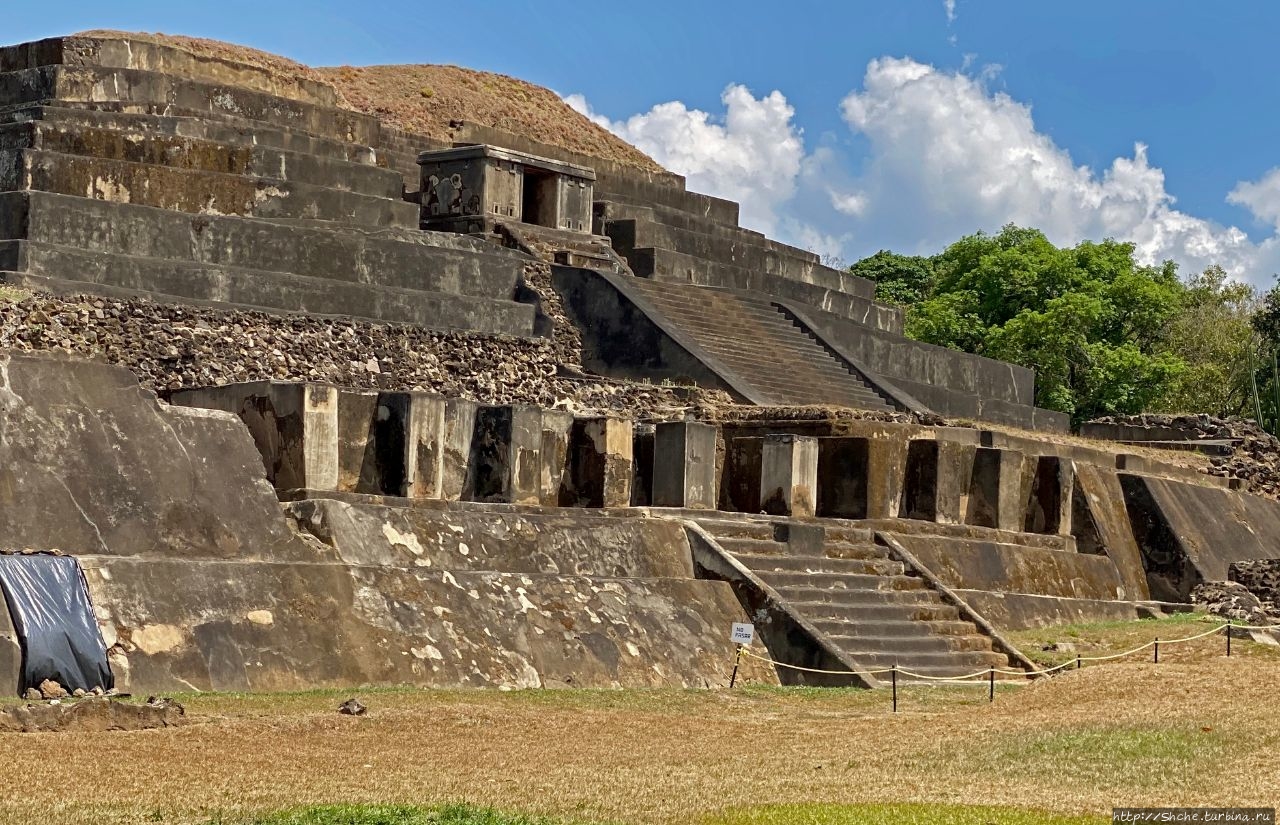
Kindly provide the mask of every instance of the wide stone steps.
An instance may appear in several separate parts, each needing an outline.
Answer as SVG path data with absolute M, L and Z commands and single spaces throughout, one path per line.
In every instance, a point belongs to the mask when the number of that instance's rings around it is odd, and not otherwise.
M 968 637 L 974 634 L 974 625 L 970 622 L 957 619 L 946 620 L 938 619 L 893 618 L 872 620 L 860 617 L 856 619 L 842 618 L 811 618 L 812 624 L 829 635 L 843 637 L 898 638 L 913 637 L 927 637 L 931 635 Z M 989 649 L 989 643 L 978 645 L 977 649 Z
M 886 588 L 882 589 L 867 588 L 863 589 L 833 588 L 814 582 L 806 584 L 774 584 L 765 580 L 787 601 L 806 602 L 819 602 L 842 606 L 871 605 L 940 605 L 945 602 L 934 591 L 919 588 L 909 589 Z
M 672 323 L 739 378 L 751 385 L 763 402 L 782 405 L 822 404 L 863 409 L 890 410 L 894 409 L 839 361 L 786 319 L 776 308 L 752 304 L 727 291 L 652 282 L 628 278 L 627 286 L 641 295 Z M 741 336 L 741 329 L 752 329 L 754 342 L 744 346 Z
M 236 140 L 218 141 L 181 135 L 142 131 L 137 124 L 125 124 L 123 128 L 77 125 L 38 120 L 3 127 L 3 131 L 22 131 L 29 135 L 28 147 L 45 151 L 191 170 L 281 180 L 399 201 L 403 200 L 403 184 L 399 173 L 374 165 Z
M 605 232 L 613 239 L 615 247 L 624 254 L 639 248 L 665 248 L 679 253 L 771 275 L 869 299 L 874 298 L 874 285 L 862 278 L 823 265 L 810 255 L 795 253 L 799 251 L 710 222 L 705 222 L 714 229 L 702 231 L 689 227 L 674 226 L 639 218 L 606 221 Z
M 905 574 L 902 563 L 885 558 L 852 559 L 848 558 L 830 558 L 815 556 L 789 555 L 753 555 L 744 555 L 741 561 L 759 574 L 789 573 L 828 574 L 856 574 L 880 576 L 900 576 Z
M 535 307 L 519 303 L 422 290 L 360 284 L 283 273 L 78 250 L 23 241 L 0 241 L 0 266 L 5 283 L 65 294 L 104 293 L 119 297 L 143 297 L 156 300 L 211 302 L 237 308 L 316 315 L 345 316 L 438 329 L 449 329 L 527 337 L 533 334 Z
M 851 591 L 857 593 L 869 591 L 905 591 L 926 590 L 925 585 L 921 579 L 912 576 L 887 574 L 871 574 L 757 570 L 757 574 L 767 583 L 779 590 L 791 587 L 815 587 L 833 591 Z
M 821 262 L 819 256 L 807 250 L 790 246 L 768 238 L 760 232 L 742 227 L 729 225 L 673 208 L 655 204 L 640 205 L 612 200 L 605 196 L 596 198 L 594 214 L 597 233 L 606 234 L 603 230 L 607 222 L 629 220 L 645 221 L 665 226 L 707 235 L 716 238 L 752 242 L 766 249 L 791 255 L 797 258 L 815 263 Z
M 841 647 L 845 652 L 862 666 L 876 669 L 897 666 L 902 669 L 933 676 L 959 676 L 990 668 L 1008 668 L 1008 659 L 1002 654 L 991 651 L 965 651 L 953 650 L 931 651 L 906 651 L 900 652 Z M 885 674 L 877 677 L 886 682 L 889 677 Z
M 877 303 L 870 297 L 847 293 L 765 272 L 686 254 L 660 247 L 638 247 L 625 255 L 635 275 L 667 283 L 722 288 L 768 295 L 827 311 L 875 329 L 896 332 L 901 329 L 901 312 L 897 308 Z
M 804 615 L 813 619 L 817 623 L 829 621 L 843 626 L 849 623 L 877 626 L 886 623 L 905 621 L 914 623 L 959 622 L 959 612 L 957 608 L 940 602 L 853 604 L 819 601 L 795 601 L 791 605 Z M 961 622 L 971 628 L 971 623 Z
M 46 191 L 122 203 L 131 203 L 190 213 L 262 217 L 309 218 L 376 227 L 416 227 L 418 222 L 418 207 L 406 201 L 275 178 L 181 168 L 37 150 L 24 150 L 22 175 L 13 189 Z
M 944 654 L 953 652 L 970 653 L 990 653 L 990 641 L 984 637 L 971 634 L 931 634 L 926 627 L 919 633 L 904 632 L 900 634 L 872 635 L 829 633 L 829 638 L 844 650 L 854 656 L 883 655 L 912 656 L 920 654 Z
M 353 111 L 308 103 L 234 85 L 198 81 L 159 72 L 98 66 L 68 66 L 55 65 L 0 73 L 0 101 L 7 101 L 11 109 L 33 104 L 112 103 L 122 111 L 164 113 L 171 109 L 204 117 L 228 117 L 266 122 L 328 138 L 366 145 L 376 144 L 379 126 L 376 118 Z
M 106 102 L 91 104 L 69 102 L 60 106 L 34 104 L 0 111 L 0 123 L 24 123 L 36 121 L 67 128 L 107 129 L 160 137 L 169 136 L 240 146 L 259 147 L 382 168 L 377 151 L 371 146 L 328 138 L 265 122 L 229 116 L 216 119 L 198 116 L 195 112 L 184 113 L 167 106 L 162 114 L 120 111 L 117 104 Z

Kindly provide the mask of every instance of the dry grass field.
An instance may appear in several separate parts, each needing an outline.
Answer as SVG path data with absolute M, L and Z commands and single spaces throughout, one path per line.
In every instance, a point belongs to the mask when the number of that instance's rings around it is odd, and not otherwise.
M 899 714 L 890 713 L 888 692 L 752 687 L 727 691 L 451 691 L 373 690 L 266 695 L 182 695 L 193 723 L 180 729 L 103 734 L 0 734 L 0 823 L 190 823 L 447 822 L 501 825 L 539 820 L 425 812 L 381 818 L 358 808 L 294 815 L 265 812 L 320 804 L 428 805 L 463 802 L 572 823 L 703 823 L 707 825 L 868 822 L 1101 823 L 1114 805 L 1275 805 L 1280 798 L 1280 727 L 1276 698 L 1280 661 L 1276 650 L 1240 640 L 1227 660 L 1221 636 L 1162 651 L 1160 665 L 1139 661 L 1093 666 L 1025 686 L 1001 686 L 992 705 L 981 687 L 909 687 L 901 691 Z M 1207 626 L 1194 619 L 1061 629 L 1023 634 L 1029 648 L 1036 639 L 1167 639 Z M 371 707 L 363 718 L 340 716 L 334 708 L 354 692 Z M 1010 806 L 1025 812 L 953 806 Z

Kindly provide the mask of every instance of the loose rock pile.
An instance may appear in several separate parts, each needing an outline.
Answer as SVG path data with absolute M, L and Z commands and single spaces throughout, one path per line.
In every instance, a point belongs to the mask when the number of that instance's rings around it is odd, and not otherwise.
M 163 394 L 177 389 L 271 379 L 329 382 L 340 386 L 386 390 L 422 390 L 494 404 L 524 404 L 661 419 L 680 418 L 698 402 L 728 402 L 722 394 L 680 393 L 670 388 L 591 377 L 575 378 L 560 374 L 561 356 L 571 357 L 576 342 L 477 335 L 350 320 L 215 309 L 88 296 L 62 297 L 38 294 L 0 303 L 0 348 L 21 351 L 60 351 L 125 367 L 136 374 L 144 386 Z
M 1269 612 L 1257 597 L 1244 586 L 1235 582 L 1205 582 L 1195 587 L 1191 594 L 1191 603 L 1205 607 L 1208 613 L 1239 623 L 1250 625 L 1267 625 L 1280 620 L 1280 616 Z
M 1168 415 L 1145 414 L 1130 416 L 1113 416 L 1096 419 L 1096 423 L 1181 429 L 1188 441 L 1233 439 L 1239 442 L 1229 456 L 1214 457 L 1201 471 L 1213 476 L 1243 479 L 1248 492 L 1280 500 L 1280 440 L 1265 431 L 1254 420 L 1235 417 L 1223 418 L 1207 415 Z
M 1264 609 L 1280 618 L 1280 558 L 1233 562 L 1229 569 L 1228 576 L 1231 581 L 1244 587 L 1260 601 Z

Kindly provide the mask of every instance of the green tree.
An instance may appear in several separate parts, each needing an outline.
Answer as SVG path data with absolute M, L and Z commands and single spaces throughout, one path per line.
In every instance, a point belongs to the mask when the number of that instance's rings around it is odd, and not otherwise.
M 1270 383 L 1270 356 L 1261 351 L 1268 334 L 1280 333 L 1280 302 L 1272 302 L 1273 314 L 1268 316 L 1254 288 L 1248 284 L 1232 281 L 1220 266 L 1211 266 L 1202 273 L 1187 279 L 1180 310 L 1169 322 L 1166 337 L 1168 352 L 1186 363 L 1185 369 L 1152 406 L 1153 411 L 1172 412 L 1201 412 L 1220 416 L 1243 415 L 1253 417 L 1251 365 L 1266 366 L 1259 376 L 1265 386 Z
M 886 250 L 882 250 L 849 266 L 850 273 L 876 282 L 876 297 L 878 301 L 902 306 L 914 305 L 924 299 L 932 290 L 934 278 L 933 260 L 927 257 L 903 255 Z
M 917 339 L 1030 367 L 1037 371 L 1036 404 L 1070 414 L 1076 422 L 1109 413 L 1137 413 L 1149 408 L 1187 368 L 1182 358 L 1166 346 L 1169 323 L 1182 310 L 1184 289 L 1171 262 L 1158 267 L 1140 266 L 1133 259 L 1134 245 L 1114 241 L 1084 242 L 1072 248 L 1057 248 L 1038 230 L 1009 225 L 994 235 L 979 233 L 962 238 L 928 262 L 883 252 L 855 264 L 850 271 L 872 274 L 888 293 L 904 299 L 905 334 Z

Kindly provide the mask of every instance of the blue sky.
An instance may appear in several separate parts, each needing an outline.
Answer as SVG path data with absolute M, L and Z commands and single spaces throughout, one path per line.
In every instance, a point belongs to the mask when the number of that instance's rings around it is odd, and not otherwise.
M 990 230 L 1009 220 L 1042 227 L 1060 244 L 1107 234 L 1134 241 L 1147 258 L 1174 257 L 1186 270 L 1220 262 L 1241 277 L 1266 285 L 1280 268 L 1280 173 L 1267 177 L 1280 163 L 1279 50 L 1280 3 L 1219 4 L 1155 1 L 1050 3 L 964 0 L 904 0 L 900 2 L 708 2 L 584 3 L 562 2 L 243 2 L 193 3 L 62 0 L 55 5 L 17 4 L 6 14 L 5 39 L 14 42 L 99 27 L 191 34 L 243 43 L 318 65 L 424 62 L 456 64 L 512 74 L 573 96 L 581 108 L 689 178 L 692 187 L 744 201 L 744 221 L 789 241 L 850 261 L 881 247 L 930 253 L 967 231 Z

